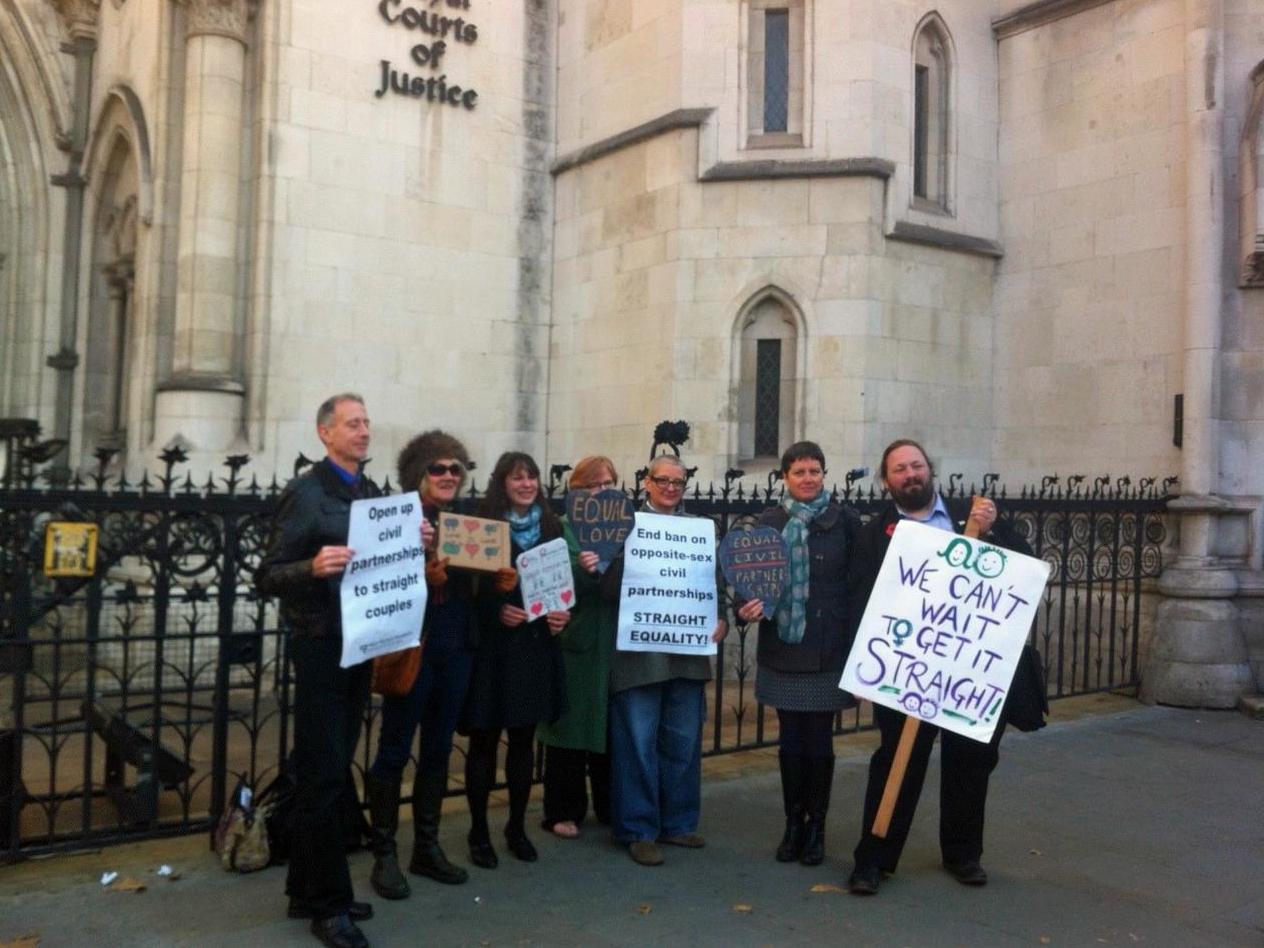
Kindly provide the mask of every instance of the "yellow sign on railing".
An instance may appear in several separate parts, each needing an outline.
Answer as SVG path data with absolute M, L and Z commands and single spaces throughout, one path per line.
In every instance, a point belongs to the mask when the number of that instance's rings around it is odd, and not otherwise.
M 98 535 L 98 526 L 93 523 L 67 522 L 49 522 L 46 529 L 44 560 L 44 574 L 49 577 L 91 577 L 95 573 Z

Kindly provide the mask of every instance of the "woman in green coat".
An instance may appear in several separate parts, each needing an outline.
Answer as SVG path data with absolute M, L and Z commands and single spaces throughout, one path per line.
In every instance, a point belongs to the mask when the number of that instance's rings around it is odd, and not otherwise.
M 570 622 L 558 637 L 562 650 L 568 710 L 554 722 L 541 726 L 539 736 L 545 746 L 544 815 L 542 826 L 562 838 L 576 838 L 588 807 L 586 780 L 591 782 L 592 807 L 600 823 L 609 823 L 609 759 L 606 746 L 609 672 L 616 631 L 615 605 L 600 597 L 597 553 L 581 552 L 571 527 L 564 522 L 564 535 L 568 543 L 576 589 L 576 607 L 572 610 Z M 601 490 L 618 487 L 617 473 L 610 459 L 592 455 L 575 463 L 570 482 L 571 490 Z

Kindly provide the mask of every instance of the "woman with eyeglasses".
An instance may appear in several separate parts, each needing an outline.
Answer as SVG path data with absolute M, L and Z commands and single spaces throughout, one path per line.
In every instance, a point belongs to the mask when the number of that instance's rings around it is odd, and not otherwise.
M 467 871 L 449 862 L 438 841 L 441 807 L 446 791 L 453 734 L 465 703 L 478 633 L 472 573 L 447 569 L 448 561 L 427 549 L 425 569 L 428 597 L 422 628 L 422 666 L 408 695 L 383 698 L 377 756 L 365 779 L 373 836 L 374 866 L 370 879 L 377 893 L 386 899 L 406 899 L 411 889 L 397 862 L 395 841 L 403 773 L 419 725 L 422 731 L 412 795 L 414 846 L 408 872 L 452 885 L 467 881 Z M 454 504 L 470 464 L 466 450 L 458 439 L 440 430 L 430 430 L 414 438 L 402 451 L 397 462 L 400 488 L 419 490 L 426 519 L 436 524 L 440 510 Z
M 848 575 L 860 528 L 859 516 L 850 508 L 832 501 L 824 485 L 825 461 L 821 448 L 812 441 L 791 444 L 780 460 L 785 493 L 781 504 L 764 512 L 758 522 L 781 531 L 789 550 L 789 582 L 777 603 L 751 600 L 740 605 L 736 616 L 744 622 L 759 621 L 756 697 L 763 704 L 776 708 L 779 722 L 779 760 L 786 822 L 784 834 L 774 856 L 778 861 L 817 865 L 824 860 L 824 829 L 834 773 L 833 720 L 839 711 L 856 705 L 853 696 L 837 687 L 854 635 Z
M 569 547 L 576 590 L 576 602 L 570 621 L 559 637 L 565 671 L 567 708 L 558 721 L 542 725 L 539 738 L 545 746 L 543 827 L 561 838 L 576 838 L 588 808 L 587 782 L 591 782 L 592 806 L 599 822 L 609 824 L 610 763 L 606 750 L 610 660 L 614 648 L 616 612 L 612 604 L 601 598 L 597 553 L 581 551 L 569 524 L 563 519 L 564 533 Z M 618 477 L 612 460 L 603 456 L 588 456 L 575 463 L 569 483 L 570 490 L 608 491 L 618 487 Z
M 539 855 L 525 833 L 525 813 L 531 790 L 536 725 L 556 720 L 566 704 L 561 656 L 557 638 L 570 620 L 570 611 L 551 611 L 532 621 L 524 609 L 520 590 L 493 587 L 480 591 L 478 599 L 483 632 L 475 658 L 475 667 L 460 728 L 469 738 L 465 775 L 471 822 L 468 840 L 472 863 L 491 870 L 499 861 L 491 842 L 487 818 L 488 799 L 495 780 L 498 746 L 502 731 L 508 732 L 505 772 L 511 810 L 504 831 L 507 848 L 517 859 L 533 863 Z M 522 552 L 562 535 L 562 526 L 541 493 L 539 468 L 529 454 L 508 451 L 500 457 L 492 473 L 480 513 L 484 517 L 509 521 L 513 563 Z
M 641 866 L 657 866 L 664 862 L 659 843 L 696 850 L 706 844 L 698 829 L 701 799 L 701 730 L 705 715 L 704 685 L 711 677 L 711 660 L 706 656 L 634 651 L 615 651 L 612 661 L 610 688 L 611 828 L 616 841 L 627 845 L 630 857 Z M 688 476 L 683 461 L 674 455 L 660 455 L 651 461 L 644 483 L 647 499 L 641 511 L 672 516 L 688 516 L 681 507 Z M 624 561 L 621 551 L 602 578 L 602 595 L 616 603 L 620 597 Z M 715 642 L 722 640 L 727 630 L 722 618 L 711 634 Z

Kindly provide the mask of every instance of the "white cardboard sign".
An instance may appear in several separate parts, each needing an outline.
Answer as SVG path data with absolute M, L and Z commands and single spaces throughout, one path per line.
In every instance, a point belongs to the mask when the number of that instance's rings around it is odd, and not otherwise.
M 638 512 L 624 547 L 624 566 L 618 617 L 618 650 L 645 651 L 712 656 L 718 651 L 711 637 L 717 622 L 717 599 L 714 521 L 707 518 L 678 517 Z
M 343 574 L 341 586 L 342 646 L 341 666 L 345 668 L 419 643 L 427 598 L 420 530 L 422 507 L 417 491 L 404 494 L 354 501 L 351 506 L 347 545 L 355 551 Z
M 898 523 L 871 594 L 839 686 L 861 697 L 973 739 L 990 741 L 1051 568 L 1044 561 L 904 519 Z
M 568 547 L 564 538 L 556 538 L 520 553 L 516 561 L 524 606 L 530 619 L 534 620 L 551 611 L 562 611 L 574 608 L 575 592 Z

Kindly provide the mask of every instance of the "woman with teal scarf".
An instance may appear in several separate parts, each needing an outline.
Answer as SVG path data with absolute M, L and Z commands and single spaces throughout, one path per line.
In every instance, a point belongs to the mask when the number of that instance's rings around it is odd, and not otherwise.
M 552 612 L 532 621 L 524 610 L 520 590 L 503 593 L 488 581 L 480 589 L 478 599 L 481 634 L 460 731 L 470 736 L 466 764 L 466 788 L 471 817 L 469 844 L 471 861 L 480 868 L 494 869 L 499 861 L 490 839 L 487 817 L 488 798 L 495 781 L 498 746 L 502 730 L 507 732 L 505 775 L 509 793 L 509 816 L 504 832 L 507 848 L 518 859 L 533 863 L 539 856 L 525 833 L 525 812 L 531 789 L 536 725 L 556 720 L 565 707 L 562 655 L 556 638 L 570 619 L 569 611 Z M 562 535 L 562 525 L 540 493 L 539 468 L 528 454 L 508 451 L 500 457 L 491 476 L 480 515 L 509 521 L 513 563 L 522 552 Z
M 764 512 L 758 522 L 781 531 L 789 551 L 789 581 L 778 603 L 747 601 L 736 612 L 742 622 L 760 621 L 757 656 L 756 699 L 777 709 L 779 724 L 779 756 L 786 821 L 785 833 L 776 851 L 777 861 L 818 865 L 824 860 L 824 826 L 834 773 L 833 720 L 838 711 L 855 706 L 854 698 L 837 687 L 854 633 L 855 618 L 850 599 L 848 577 L 860 523 L 856 511 L 832 501 L 824 487 L 825 461 L 819 445 L 805 440 L 789 447 L 780 462 L 786 492 L 781 504 Z

